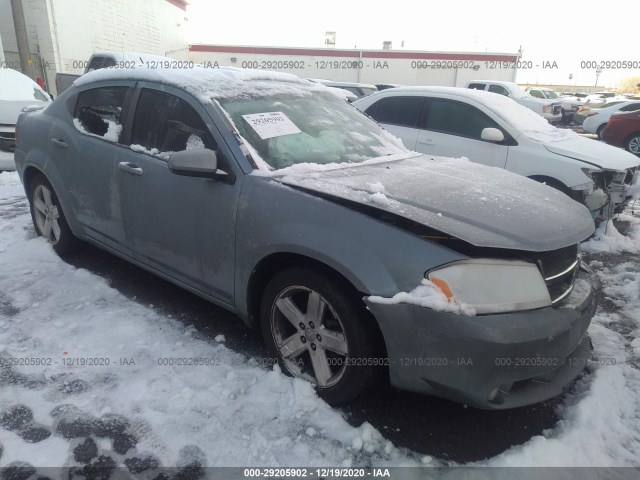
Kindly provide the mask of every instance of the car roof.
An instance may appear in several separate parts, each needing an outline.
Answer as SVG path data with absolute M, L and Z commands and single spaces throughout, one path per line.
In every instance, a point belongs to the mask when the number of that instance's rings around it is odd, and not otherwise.
M 376 89 L 376 85 L 353 82 L 342 82 L 330 81 L 320 80 L 318 82 L 328 86 L 341 87 L 359 87 Z
M 45 91 L 34 81 L 30 77 L 10 68 L 0 68 L 0 91 L 2 94 L 0 97 L 7 100 L 12 99 L 25 100 L 22 98 L 18 98 L 19 89 L 23 90 L 19 92 L 24 94 L 24 89 L 29 90 L 36 89 L 48 99 L 50 98 Z M 33 102 L 40 102 L 40 101 L 33 99 Z
M 496 93 L 459 87 L 433 86 L 405 86 L 388 89 L 377 92 L 366 98 L 378 98 L 384 96 L 400 96 L 404 93 L 411 94 L 429 94 L 442 95 L 442 94 L 476 100 L 483 103 L 490 102 L 497 95 L 503 97 L 505 96 Z
M 122 80 L 154 82 L 177 87 L 182 89 L 202 100 L 207 101 L 212 98 L 226 98 L 245 95 L 286 94 L 300 94 L 306 92 L 327 92 L 342 98 L 341 94 L 337 93 L 335 89 L 303 79 L 291 74 L 231 67 L 211 68 L 196 67 L 188 69 L 170 69 L 141 67 L 129 69 L 112 69 L 108 68 L 96 70 L 83 75 L 74 81 L 74 86 L 78 87 L 104 81 Z

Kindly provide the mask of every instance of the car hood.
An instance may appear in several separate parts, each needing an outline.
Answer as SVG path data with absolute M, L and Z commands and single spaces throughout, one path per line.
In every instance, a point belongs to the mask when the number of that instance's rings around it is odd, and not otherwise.
M 472 163 L 465 159 L 452 159 L 420 155 L 401 160 L 361 164 L 353 167 L 329 168 L 316 165 L 309 169 L 291 167 L 274 176 L 274 180 L 345 205 L 365 205 L 383 213 L 388 212 L 465 241 L 475 246 L 534 251 L 549 251 L 578 243 L 588 237 L 594 230 L 593 218 L 585 207 L 552 188 L 501 169 Z
M 35 100 L 8 101 L 4 100 L 0 102 L 0 124 L 15 125 L 23 108 L 30 106 L 36 106 L 43 107 L 48 105 L 52 102 L 47 102 Z
M 616 147 L 611 146 L 601 142 L 579 136 L 574 137 L 558 141 L 546 143 L 545 147 L 548 151 L 584 162 L 591 165 L 607 170 L 617 170 L 621 171 L 626 169 L 635 167 L 640 164 L 640 159 L 632 154 Z

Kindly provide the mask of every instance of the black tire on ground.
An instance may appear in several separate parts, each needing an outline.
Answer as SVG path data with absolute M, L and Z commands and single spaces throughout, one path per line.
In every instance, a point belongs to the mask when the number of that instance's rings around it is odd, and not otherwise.
M 599 140 L 602 140 L 602 133 L 605 128 L 606 128 L 607 124 L 608 123 L 603 123 L 605 124 L 600 125 L 597 130 L 596 133 Z
M 631 153 L 640 156 L 640 132 L 635 132 L 628 137 L 625 141 L 625 149 Z
M 312 381 L 319 396 L 333 406 L 350 401 L 362 393 L 374 383 L 378 373 L 383 371 L 383 367 L 370 364 L 376 362 L 381 363 L 380 333 L 355 291 L 349 284 L 322 272 L 303 267 L 290 267 L 275 274 L 266 286 L 262 298 L 260 313 L 260 321 L 264 340 L 273 358 L 277 360 L 284 373 Z M 311 349 L 316 343 L 320 346 L 324 327 L 335 332 L 341 330 L 347 345 L 347 354 L 342 356 L 322 347 L 323 355 L 330 361 L 333 384 L 319 385 L 311 357 Z M 304 339 L 304 349 L 291 366 L 291 360 L 285 361 L 277 345 L 277 337 Z M 306 310 L 311 297 L 304 289 L 318 293 L 325 304 L 323 328 L 308 321 L 313 315 Z M 301 322 L 291 322 L 276 304 L 276 300 L 288 297 L 298 308 L 298 313 L 304 315 Z M 321 340 L 315 343 L 316 333 Z M 316 345 L 314 352 L 321 349 Z M 294 329 L 293 323 L 299 323 Z
M 46 238 L 51 244 L 54 250 L 60 255 L 72 253 L 78 250 L 83 244 L 71 231 L 66 220 L 64 213 L 53 188 L 44 175 L 40 174 L 36 174 L 32 179 L 29 186 L 29 199 L 31 216 L 37 234 Z M 38 223 L 36 218 L 37 214 L 34 199 L 39 188 L 48 189 L 51 195 L 51 203 L 56 207 L 58 215 L 57 220 L 60 232 L 58 239 L 53 234 L 45 235 Z

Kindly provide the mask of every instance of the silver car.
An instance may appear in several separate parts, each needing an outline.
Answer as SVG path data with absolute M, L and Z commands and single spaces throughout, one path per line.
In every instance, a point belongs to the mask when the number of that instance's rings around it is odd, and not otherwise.
M 591 346 L 586 330 L 594 313 L 599 285 L 582 261 L 578 244 L 594 231 L 589 210 L 554 189 L 499 169 L 411 152 L 331 89 L 290 75 L 233 69 L 187 71 L 103 70 L 83 76 L 44 111 L 21 115 L 15 160 L 30 202 L 35 228 L 61 255 L 71 252 L 86 240 L 237 314 L 248 325 L 260 327 L 268 347 L 286 373 L 312 382 L 321 396 L 334 405 L 361 394 L 379 376 L 388 375 L 394 387 L 444 397 L 481 408 L 504 409 L 534 403 L 556 395 L 583 370 Z

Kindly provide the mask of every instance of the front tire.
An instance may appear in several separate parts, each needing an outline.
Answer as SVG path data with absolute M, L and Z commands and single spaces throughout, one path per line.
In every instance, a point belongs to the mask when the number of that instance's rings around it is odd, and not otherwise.
M 597 130 L 596 133 L 598 139 L 602 141 L 603 139 L 602 134 L 607 125 L 607 123 L 603 123 L 605 124 L 600 125 Z
M 29 200 L 32 219 L 37 234 L 45 238 L 52 246 L 55 251 L 59 254 L 67 254 L 77 250 L 82 243 L 74 236 L 69 227 L 55 192 L 47 179 L 42 174 L 37 174 L 32 180 L 30 184 L 29 195 Z
M 375 369 L 385 362 L 375 356 L 377 347 L 375 328 L 363 305 L 358 304 L 358 296 L 349 294 L 352 289 L 346 284 L 309 268 L 292 267 L 275 274 L 266 287 L 262 299 L 260 320 L 264 340 L 271 353 L 282 367 L 283 372 L 291 376 L 304 379 L 314 384 L 319 396 L 332 405 L 344 403 L 358 396 L 374 382 Z

